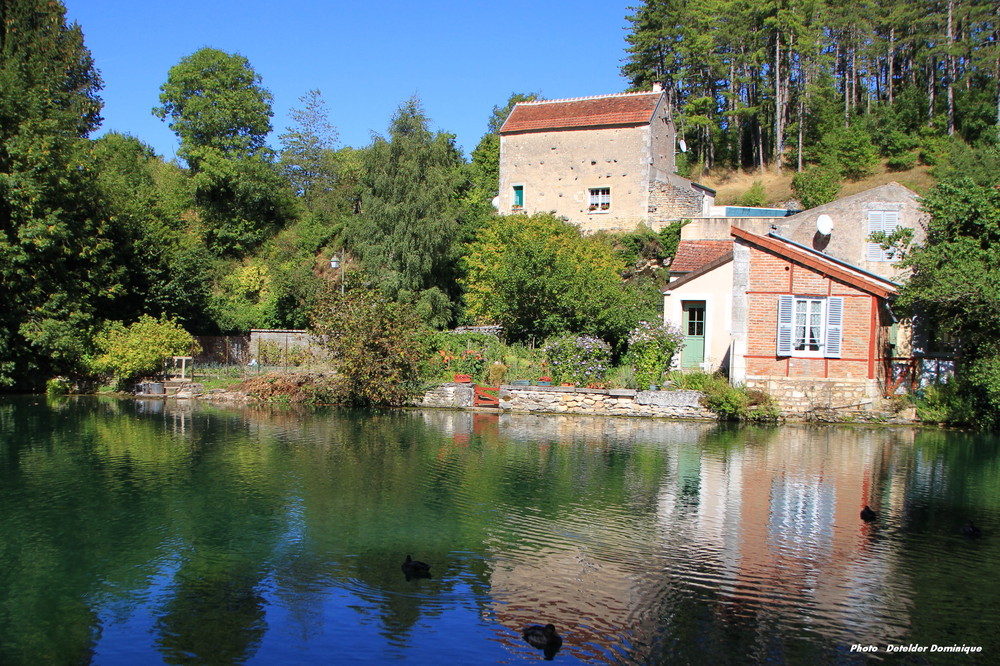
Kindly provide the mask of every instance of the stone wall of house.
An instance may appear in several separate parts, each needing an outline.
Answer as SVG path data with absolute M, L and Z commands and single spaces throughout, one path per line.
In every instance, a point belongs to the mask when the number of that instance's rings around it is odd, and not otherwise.
M 716 415 L 700 404 L 701 393 L 694 391 L 638 391 L 626 389 L 588 389 L 568 387 L 520 386 L 502 385 L 499 392 L 500 410 L 514 412 L 611 416 L 673 418 L 708 420 L 717 420 Z M 472 406 L 473 390 L 472 385 L 448 383 L 427 392 L 416 404 L 421 407 L 468 408 Z
M 649 226 L 654 229 L 658 229 L 673 221 L 691 217 L 700 217 L 704 214 L 705 194 L 688 186 L 673 182 L 669 180 L 654 180 L 649 186 Z
M 750 389 L 757 389 L 768 393 L 778 404 L 783 414 L 789 417 L 804 417 L 816 412 L 839 412 L 876 411 L 884 407 L 879 382 L 871 380 L 832 378 L 749 377 L 744 385 Z
M 637 127 L 616 127 L 513 134 L 501 136 L 500 156 L 499 212 L 503 214 L 522 212 L 530 214 L 551 211 L 577 225 L 585 232 L 631 230 L 646 220 L 647 190 L 652 156 L 649 135 L 649 125 Z M 590 210 L 590 188 L 610 188 L 610 207 L 606 210 Z M 523 187 L 523 208 L 514 208 L 513 191 L 514 186 Z

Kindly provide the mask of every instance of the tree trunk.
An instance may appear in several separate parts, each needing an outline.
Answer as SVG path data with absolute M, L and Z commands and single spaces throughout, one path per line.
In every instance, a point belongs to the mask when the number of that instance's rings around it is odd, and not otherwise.
M 888 102 L 891 107 L 893 105 L 894 93 L 894 67 L 895 45 L 895 26 L 890 29 L 890 46 L 888 54 L 888 75 L 887 82 Z
M 954 135 L 954 91 L 953 86 L 955 78 L 955 58 L 953 53 L 954 43 L 953 18 L 954 0 L 948 0 L 947 34 L 948 52 L 946 56 L 947 61 L 947 131 L 949 136 Z
M 775 128 L 774 157 L 778 174 L 780 175 L 782 171 L 782 158 L 784 147 L 783 107 L 781 69 L 780 46 L 780 32 L 776 32 L 775 39 L 774 68 L 775 92 L 775 115 L 774 124 Z

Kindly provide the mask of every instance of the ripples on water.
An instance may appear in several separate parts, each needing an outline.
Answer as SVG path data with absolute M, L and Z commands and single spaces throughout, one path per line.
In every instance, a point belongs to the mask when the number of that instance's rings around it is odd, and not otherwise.
M 543 658 L 519 636 L 525 625 L 555 623 L 565 641 L 555 661 L 593 663 L 850 663 L 887 657 L 850 652 L 853 644 L 981 645 L 985 652 L 967 663 L 997 663 L 1000 466 L 995 439 L 911 429 L 798 427 L 743 429 L 677 422 L 441 412 L 229 411 L 190 405 L 79 400 L 50 404 L 8 398 L 0 406 L 0 663 L 284 663 L 519 663 Z M 432 563 L 432 578 L 407 580 L 399 567 L 406 554 Z M 957 527 L 971 518 L 984 530 L 979 539 L 963 538 Z M 909 663 L 953 662 L 955 655 L 908 655 Z M 880 511 L 875 523 L 861 522 L 858 510 L 868 502 Z

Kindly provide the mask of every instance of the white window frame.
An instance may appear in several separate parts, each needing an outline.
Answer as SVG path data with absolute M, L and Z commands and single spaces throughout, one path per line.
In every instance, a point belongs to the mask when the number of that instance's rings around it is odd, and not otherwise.
M 891 234 L 899 227 L 899 211 L 877 211 L 868 211 L 868 238 L 874 233 L 883 232 L 887 235 Z M 892 262 L 896 260 L 893 250 L 884 250 L 879 243 L 866 241 L 866 260 L 872 262 Z
M 778 305 L 776 352 L 779 357 L 827 358 L 841 358 L 844 297 L 824 297 L 784 294 L 779 296 Z M 810 318 L 814 313 L 819 315 L 819 338 L 815 349 L 808 349 L 805 340 L 812 328 Z M 804 315 L 801 324 L 798 316 L 800 312 Z
M 593 187 L 588 189 L 588 213 L 605 213 L 611 210 L 611 187 Z

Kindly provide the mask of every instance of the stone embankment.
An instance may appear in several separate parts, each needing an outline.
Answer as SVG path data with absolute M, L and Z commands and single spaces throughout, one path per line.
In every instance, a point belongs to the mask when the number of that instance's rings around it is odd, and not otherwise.
M 502 385 L 499 389 L 499 407 L 501 411 L 560 414 L 581 414 L 597 416 L 650 417 L 683 419 L 716 420 L 718 416 L 700 404 L 701 392 L 685 390 L 665 391 L 639 391 L 627 389 L 590 389 L 570 387 L 526 386 Z M 457 408 L 473 408 L 474 390 L 470 384 L 447 383 L 427 392 L 415 405 L 424 407 Z

